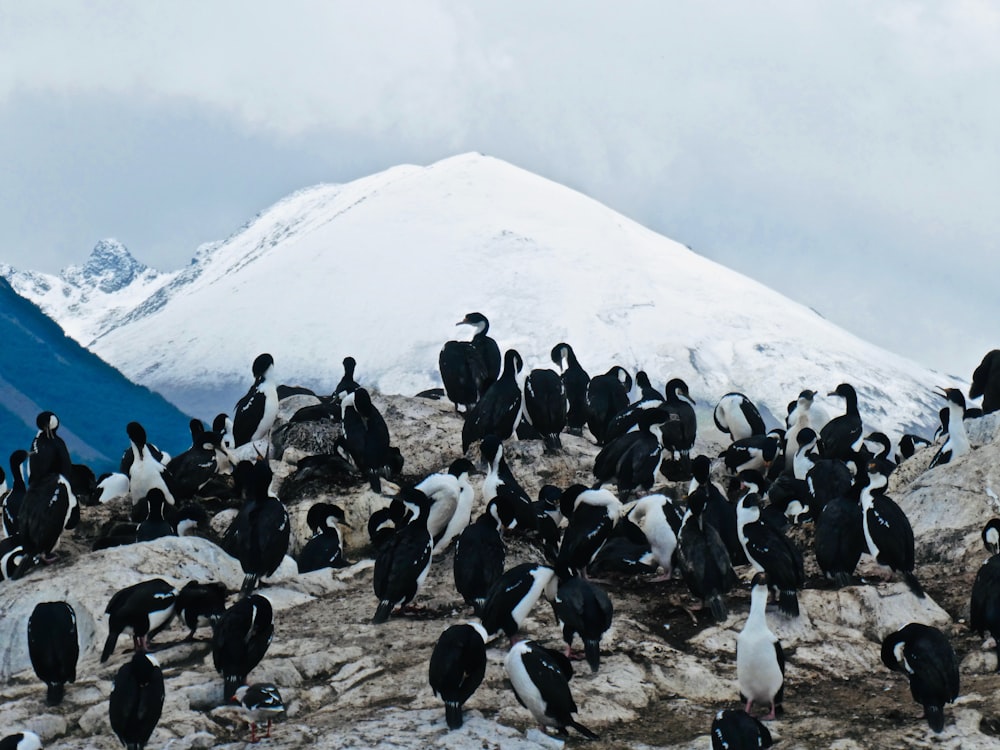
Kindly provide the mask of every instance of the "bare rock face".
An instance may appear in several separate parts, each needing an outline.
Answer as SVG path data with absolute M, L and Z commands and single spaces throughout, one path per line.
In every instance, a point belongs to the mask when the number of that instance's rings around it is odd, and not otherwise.
M 816 573 L 809 525 L 795 534 L 804 544 L 808 579 L 796 620 L 768 610 L 768 624 L 782 642 L 787 656 L 785 710 L 769 727 L 782 748 L 992 748 L 999 742 L 1000 684 L 995 657 L 965 625 L 972 580 L 986 556 L 979 538 L 980 527 L 999 511 L 986 489 L 1000 490 L 1000 448 L 995 421 L 975 423 L 974 451 L 953 464 L 926 471 L 932 448 L 901 465 L 889 491 L 908 515 L 917 537 L 917 574 L 929 596 L 918 600 L 901 581 L 877 581 L 878 567 L 865 555 L 858 584 L 836 591 Z M 471 615 L 454 588 L 451 550 L 435 557 L 413 614 L 394 614 L 385 625 L 373 625 L 372 561 L 366 525 L 372 511 L 387 505 L 399 486 L 445 468 L 459 455 L 461 419 L 447 402 L 373 395 L 406 461 L 402 474 L 376 494 L 360 481 L 350 487 L 317 484 L 287 502 L 293 527 L 293 554 L 307 539 L 305 516 L 312 502 L 334 502 L 346 510 L 347 524 L 343 530 L 349 567 L 300 575 L 290 556 L 260 591 L 274 604 L 275 634 L 267 654 L 247 679 L 278 684 L 287 709 L 265 744 L 270 748 L 512 748 L 519 750 L 563 747 L 563 739 L 539 731 L 527 710 L 517 704 L 502 667 L 509 643 L 503 635 L 489 642 L 485 681 L 466 705 L 464 727 L 448 731 L 443 706 L 427 685 L 428 657 L 442 631 Z M 34 730 L 50 749 L 119 748 L 108 724 L 107 702 L 114 673 L 130 657 L 131 639 L 124 635 L 106 665 L 97 660 L 109 627 L 103 611 L 115 590 L 157 576 L 179 587 L 189 580 L 221 580 L 235 595 L 243 576 L 240 565 L 216 545 L 235 511 L 221 510 L 204 538 L 171 538 L 94 553 L 87 550 L 96 532 L 123 508 L 84 508 L 84 521 L 64 544 L 65 558 L 16 582 L 0 581 L 0 728 Z M 578 710 L 575 718 L 602 736 L 592 748 L 706 748 L 711 720 L 719 709 L 739 707 L 734 644 L 749 611 L 749 591 L 742 587 L 728 596 L 730 617 L 719 626 L 695 606 L 682 581 L 624 577 L 601 582 L 616 607 L 613 625 L 603 638 L 599 672 L 578 661 L 570 685 Z M 221 705 L 222 681 L 213 668 L 208 628 L 185 643 L 186 629 L 175 623 L 152 641 L 166 680 L 165 710 L 148 748 L 243 748 L 250 735 L 246 717 L 238 705 Z M 936 736 L 928 729 L 902 675 L 889 672 L 879 660 L 881 638 L 912 620 L 936 626 L 948 635 L 961 661 L 962 697 L 947 708 L 945 732 Z M 59 707 L 44 706 L 45 689 L 31 671 L 26 648 L 26 621 L 36 602 L 68 600 L 77 612 L 81 651 L 77 678 Z M 563 453 L 545 456 L 540 442 L 510 442 L 504 450 L 512 470 L 531 495 L 544 484 L 592 483 L 591 467 L 598 450 L 588 439 L 563 435 Z M 281 459 L 272 461 L 278 495 L 303 457 L 322 450 L 331 425 L 322 424 L 313 437 L 299 424 Z M 543 600 L 534 607 L 523 627 L 524 635 L 557 649 L 566 647 L 550 606 Z M 511 536 L 506 566 L 545 559 L 531 540 Z M 707 428 L 696 448 L 714 456 L 720 447 Z M 684 498 L 686 484 L 661 484 Z M 751 570 L 736 571 L 748 583 Z M 480 493 L 474 514 L 485 505 Z

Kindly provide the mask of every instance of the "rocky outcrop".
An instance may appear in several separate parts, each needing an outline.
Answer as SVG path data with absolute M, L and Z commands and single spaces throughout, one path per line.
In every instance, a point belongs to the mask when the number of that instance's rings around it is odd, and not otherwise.
M 917 600 L 902 582 L 869 582 L 835 591 L 816 575 L 811 550 L 806 551 L 808 584 L 800 596 L 801 617 L 791 621 L 769 611 L 767 621 L 784 645 L 787 657 L 785 713 L 769 725 L 783 748 L 995 748 L 1000 704 L 996 659 L 965 626 L 971 582 L 984 558 L 978 529 L 996 510 L 986 488 L 1000 488 L 1000 444 L 996 425 L 983 420 L 973 453 L 952 464 L 925 471 L 931 453 L 919 454 L 900 468 L 890 491 L 909 516 L 917 537 L 918 575 L 929 597 Z M 453 587 L 450 550 L 434 560 L 415 615 L 395 615 L 384 625 L 370 624 L 376 606 L 364 524 L 371 509 L 385 504 L 395 487 L 386 481 L 381 496 L 360 483 L 353 489 L 313 490 L 289 504 L 298 545 L 305 533 L 304 516 L 311 502 L 326 498 L 347 509 L 350 568 L 299 575 L 289 558 L 261 591 L 275 606 L 274 642 L 249 679 L 278 684 L 288 710 L 265 745 L 274 748 L 513 748 L 520 750 L 561 747 L 561 741 L 534 728 L 530 715 L 516 701 L 503 673 L 506 638 L 489 643 L 486 680 L 466 706 L 465 727 L 447 731 L 443 707 L 427 685 L 428 656 L 442 630 L 470 615 Z M 124 507 L 85 508 L 84 523 L 64 545 L 64 559 L 17 582 L 0 582 L 3 613 L 0 617 L 0 730 L 33 729 L 55 750 L 120 748 L 107 723 L 107 700 L 114 674 L 129 656 L 126 635 L 106 665 L 97 660 L 108 629 L 103 611 L 113 591 L 147 578 L 161 577 L 179 586 L 189 580 L 220 580 L 235 592 L 243 578 L 239 565 L 208 538 L 168 539 L 95 553 L 86 551 L 96 531 Z M 749 606 L 748 590 L 730 594 L 728 621 L 714 626 L 706 613 L 696 612 L 682 582 L 625 578 L 603 583 L 616 605 L 614 623 L 602 640 L 601 670 L 592 674 L 582 661 L 571 683 L 580 721 L 602 735 L 593 748 L 705 748 L 712 717 L 720 709 L 738 707 L 734 647 Z M 154 639 L 167 686 L 166 706 L 148 748 L 243 748 L 249 733 L 239 707 L 220 706 L 222 682 L 213 669 L 207 629 L 192 642 L 181 642 L 187 632 L 176 624 Z M 901 676 L 884 669 L 878 656 L 881 637 L 911 620 L 937 626 L 949 636 L 962 662 L 961 699 L 946 708 L 946 731 L 932 735 Z M 31 673 L 26 656 L 25 623 L 36 601 L 66 598 L 77 609 L 82 655 L 76 684 L 68 686 L 64 704 L 46 708 L 44 688 Z M 375 396 L 406 459 L 404 481 L 443 469 L 457 455 L 461 422 L 447 402 Z M 544 483 L 589 482 L 596 445 L 564 434 L 564 453 L 546 457 L 540 443 L 511 443 L 506 454 L 513 471 L 531 493 Z M 560 649 L 564 644 L 550 608 L 543 600 L 524 624 L 526 635 Z M 304 444 L 290 439 L 282 461 L 272 461 L 277 480 L 293 475 Z M 518 537 L 509 541 L 508 565 L 542 558 L 535 545 Z M 697 447 L 712 455 L 718 435 L 705 425 Z M 866 556 L 861 572 L 874 580 L 875 567 Z M 809 542 L 808 528 L 795 538 Z

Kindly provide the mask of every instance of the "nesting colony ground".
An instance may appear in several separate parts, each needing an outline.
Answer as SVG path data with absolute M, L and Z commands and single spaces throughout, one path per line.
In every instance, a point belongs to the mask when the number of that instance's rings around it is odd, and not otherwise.
M 785 713 L 769 725 L 782 748 L 993 748 L 1000 743 L 1000 683 L 995 657 L 966 626 L 971 584 L 986 555 L 979 540 L 979 528 L 996 512 L 986 488 L 1000 488 L 1000 445 L 996 420 L 987 417 L 971 430 L 976 451 L 951 465 L 924 472 L 930 453 L 918 454 L 898 470 L 889 491 L 910 517 L 917 540 L 917 573 L 929 596 L 918 601 L 902 583 L 864 583 L 835 592 L 816 573 L 809 526 L 793 532 L 805 549 L 809 579 L 800 597 L 802 616 L 792 622 L 769 610 L 769 624 L 783 642 L 787 658 Z M 470 615 L 452 586 L 451 551 L 435 559 L 415 616 L 394 616 L 381 627 L 370 624 L 375 608 L 365 526 L 370 511 L 389 502 L 360 483 L 351 488 L 301 486 L 289 504 L 299 545 L 304 542 L 305 514 L 314 500 L 329 499 L 347 509 L 349 568 L 299 575 L 289 559 L 262 590 L 275 605 L 275 637 L 251 681 L 274 681 L 281 691 L 289 711 L 262 746 L 277 748 L 537 748 L 558 746 L 559 740 L 540 734 L 504 680 L 505 637 L 491 642 L 486 681 L 467 704 L 465 727 L 449 733 L 442 706 L 427 685 L 427 661 L 440 632 Z M 64 559 L 17 582 L 0 582 L 0 674 L 0 732 L 38 731 L 49 750 L 101 750 L 120 747 L 109 728 L 106 705 L 113 675 L 128 658 L 126 637 L 106 665 L 97 661 L 108 627 L 102 611 L 115 590 L 147 578 L 162 577 L 180 586 L 188 580 L 219 580 L 238 591 L 243 572 L 213 541 L 231 511 L 221 510 L 206 538 L 173 538 L 97 552 L 87 551 L 102 528 L 126 508 L 116 505 L 85 509 L 82 524 L 63 545 Z M 682 581 L 606 580 L 615 608 L 614 626 L 603 638 L 601 671 L 591 674 L 582 661 L 571 684 L 582 722 L 602 736 L 591 748 L 706 748 L 711 720 L 718 709 L 739 707 L 734 648 L 750 604 L 746 589 L 729 596 L 730 618 L 721 627 L 710 622 L 707 612 L 688 613 L 692 602 Z M 249 735 L 238 710 L 219 706 L 222 682 L 213 669 L 207 630 L 192 643 L 180 643 L 186 631 L 176 624 L 155 640 L 166 680 L 166 706 L 149 748 L 242 748 Z M 881 637 L 912 620 L 934 625 L 948 634 L 961 660 L 961 698 L 947 709 L 944 734 L 931 734 L 901 675 L 888 672 L 878 659 Z M 64 704 L 50 709 L 26 659 L 25 624 L 35 602 L 65 598 L 77 609 L 82 649 L 76 684 L 68 686 Z M 404 456 L 407 481 L 444 468 L 459 454 L 461 420 L 446 402 L 374 395 Z M 543 456 L 541 443 L 511 442 L 506 455 L 514 473 L 531 494 L 543 484 L 590 483 L 596 445 L 564 434 L 561 455 Z M 317 424 L 284 432 L 282 459 L 272 463 L 277 478 L 289 477 L 302 455 L 324 451 L 334 430 Z M 524 627 L 530 637 L 560 648 L 562 638 L 545 601 L 538 603 Z M 509 542 L 507 566 L 543 557 L 527 540 Z M 711 456 L 719 451 L 722 437 L 706 424 L 695 448 Z M 867 555 L 861 573 L 876 572 Z M 687 486 L 669 485 L 682 499 Z

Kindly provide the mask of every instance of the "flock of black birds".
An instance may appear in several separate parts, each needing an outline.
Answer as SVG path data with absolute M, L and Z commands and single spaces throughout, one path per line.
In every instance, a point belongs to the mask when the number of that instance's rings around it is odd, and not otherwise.
M 613 600 L 592 576 L 680 574 L 692 595 L 720 623 L 728 618 L 727 596 L 740 581 L 734 568 L 749 564 L 754 569 L 750 613 L 737 641 L 737 676 L 744 709 L 720 711 L 711 725 L 712 748 L 769 747 L 771 733 L 752 712 L 755 703 L 781 711 L 785 657 L 764 613 L 771 595 L 782 617 L 799 616 L 798 592 L 805 584 L 803 549 L 787 534 L 792 525 L 810 528 L 817 566 L 835 587 L 855 584 L 855 569 L 865 551 L 904 580 L 917 598 L 925 595 L 916 576 L 913 533 L 905 514 L 885 491 L 895 464 L 889 439 L 879 433 L 865 435 L 856 392 L 845 382 L 829 394 L 844 399 L 845 412 L 830 419 L 814 401 L 815 391 L 804 390 L 790 403 L 784 427 L 769 430 L 749 397 L 733 392 L 714 407 L 715 425 L 732 440 L 720 456 L 693 455 L 698 422 L 687 384 L 675 377 L 658 393 L 643 370 L 633 378 L 622 366 L 590 378 L 566 342 L 552 348 L 553 369 L 536 369 L 522 377 L 523 360 L 514 349 L 501 356 L 485 315 L 472 312 L 459 322 L 476 328 L 471 341 L 448 341 L 440 352 L 439 367 L 445 394 L 463 418 L 461 454 L 446 470 L 400 486 L 385 507 L 370 516 L 376 625 L 411 607 L 436 556 L 453 547 L 454 586 L 476 617 L 442 632 L 429 659 L 429 684 L 444 702 L 448 727 L 462 726 L 462 708 L 485 678 L 487 643 L 501 632 L 511 640 L 504 668 L 517 699 L 542 726 L 598 737 L 573 717 L 578 712 L 570 688 L 574 658 L 584 658 L 595 673 L 600 667 L 600 639 L 613 623 Z M 100 661 L 111 659 L 121 633 L 132 635 L 134 656 L 118 670 L 109 702 L 110 725 L 127 748 L 144 748 L 158 721 L 164 698 L 163 674 L 150 652 L 150 639 L 179 617 L 193 638 L 197 628 L 211 626 L 213 663 L 223 679 L 222 698 L 245 707 L 255 742 L 256 724 L 283 711 L 277 686 L 246 682 L 267 651 L 274 632 L 272 604 L 256 591 L 262 579 L 274 574 L 291 547 L 291 523 L 282 498 L 271 493 L 271 438 L 280 398 L 311 391 L 276 386 L 271 355 L 261 354 L 253 364 L 254 382 L 229 419 L 222 413 L 209 428 L 193 419 L 191 449 L 171 459 L 151 444 L 138 421 L 126 426 L 129 442 L 118 473 L 98 479 L 70 461 L 54 412 L 42 412 L 31 448 L 10 454 L 12 487 L 3 496 L 4 539 L 0 543 L 0 578 L 18 579 L 55 559 L 59 537 L 79 524 L 82 505 L 128 497 L 131 519 L 106 530 L 94 548 L 134 543 L 205 528 L 205 498 L 228 499 L 239 507 L 220 545 L 241 563 L 245 576 L 238 600 L 227 608 L 227 589 L 222 583 L 190 581 L 179 590 L 163 579 L 144 581 L 116 592 L 107 605 L 109 632 Z M 287 424 L 325 420 L 341 425 L 335 452 L 299 461 L 298 472 L 382 491 L 382 479 L 398 477 L 404 461 L 369 393 L 354 380 L 356 363 L 349 356 L 335 392 L 296 412 Z M 933 627 L 913 622 L 882 641 L 884 666 L 904 673 L 934 732 L 944 727 L 943 705 L 959 697 L 958 662 L 946 636 Z M 547 454 L 562 451 L 560 434 L 582 435 L 585 426 L 600 448 L 592 469 L 593 485 L 543 486 L 535 500 L 528 496 L 504 458 L 504 443 L 514 437 L 542 440 Z M 34 609 L 28 623 L 29 656 L 53 706 L 76 677 L 79 652 L 75 613 L 67 602 L 43 602 Z M 971 629 L 1000 639 L 1000 519 L 982 531 L 992 556 L 979 572 L 972 590 Z M 300 572 L 347 565 L 338 526 L 346 516 L 336 504 L 314 503 L 306 518 L 313 535 L 298 554 Z M 944 464 L 971 450 L 963 421 L 973 415 L 958 389 L 943 389 L 941 444 L 929 467 Z M 562 652 L 523 638 L 518 631 L 543 596 L 551 605 L 567 648 Z M 1000 351 L 993 351 L 974 373 L 970 398 L 983 397 L 982 413 L 1000 409 Z M 522 563 L 506 569 L 506 538 L 515 533 L 535 545 L 547 563 Z M 482 491 L 485 508 L 474 520 L 471 449 L 485 468 Z M 37 737 L 26 731 L 0 740 L 0 750 L 42 747 Z M 924 438 L 905 436 L 896 450 L 901 461 L 908 457 Z M 664 482 L 691 482 L 683 500 L 671 489 L 652 490 Z M 730 476 L 727 489 L 712 480 L 713 466 Z M 571 649 L 577 636 L 584 642 L 582 654 Z

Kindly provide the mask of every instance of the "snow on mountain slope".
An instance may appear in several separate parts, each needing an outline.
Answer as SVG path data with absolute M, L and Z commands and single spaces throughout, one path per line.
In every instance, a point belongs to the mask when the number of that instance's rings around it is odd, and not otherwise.
M 560 341 L 568 341 L 592 376 L 615 364 L 646 369 L 658 386 L 674 375 L 686 379 L 698 401 L 711 405 L 728 390 L 742 390 L 779 418 L 802 388 L 826 392 L 845 380 L 856 385 L 867 426 L 892 432 L 933 424 L 940 404 L 931 389 L 945 378 L 843 331 L 812 311 L 645 228 L 581 194 L 499 160 L 466 153 L 425 167 L 401 166 L 343 185 L 320 185 L 297 192 L 269 208 L 224 242 L 203 249 L 192 265 L 159 287 L 154 297 L 119 317 L 117 326 L 100 332 L 90 348 L 131 378 L 158 391 L 188 412 L 208 416 L 229 409 L 251 382 L 250 363 L 260 351 L 273 353 L 280 379 L 328 392 L 340 377 L 343 356 L 356 357 L 360 382 L 386 392 L 412 393 L 440 384 L 436 357 L 445 339 L 472 335 L 454 323 L 473 309 L 486 314 L 501 348 L 518 348 L 528 367 L 550 367 L 549 350 Z M 70 319 L 56 316 L 70 330 Z
M 6 278 L 17 293 L 31 300 L 50 317 L 58 321 L 66 334 L 87 347 L 96 337 L 118 325 L 133 309 L 174 278 L 178 272 L 163 273 L 147 267 L 135 259 L 123 245 L 113 238 L 99 241 L 86 262 L 80 266 L 70 266 L 57 275 L 31 271 L 21 271 L 0 263 L 0 275 Z

